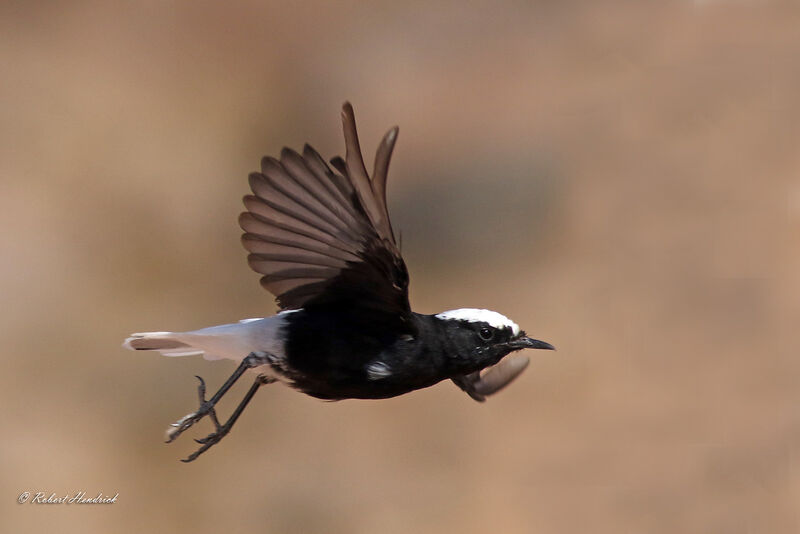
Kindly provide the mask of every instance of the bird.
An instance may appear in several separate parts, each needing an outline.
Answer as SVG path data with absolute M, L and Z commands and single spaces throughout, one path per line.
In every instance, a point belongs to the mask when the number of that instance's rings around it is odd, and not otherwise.
M 285 147 L 277 159 L 267 156 L 261 160 L 261 171 L 249 174 L 250 193 L 243 198 L 245 209 L 238 220 L 249 266 L 261 276 L 260 284 L 274 296 L 280 310 L 276 315 L 184 332 L 150 332 L 130 334 L 122 346 L 136 351 L 157 351 L 168 357 L 201 355 L 210 360 L 228 359 L 240 365 L 211 398 L 207 399 L 205 381 L 197 375 L 199 408 L 169 425 L 165 438 L 168 444 L 206 416 L 214 424 L 214 432 L 196 441 L 201 447 L 182 461 L 191 462 L 226 436 L 261 386 L 278 382 L 316 398 L 327 400 L 390 398 L 450 380 L 473 399 L 482 402 L 518 377 L 528 365 L 528 357 L 511 354 L 524 349 L 555 349 L 551 344 L 528 337 L 516 323 L 494 310 L 464 308 L 424 315 L 411 311 L 408 294 L 409 275 L 389 218 L 386 190 L 388 167 L 400 129 L 391 127 L 378 146 L 371 175 L 367 171 L 359 143 L 353 106 L 345 101 L 341 112 L 345 144 L 345 158 L 333 157 L 329 164 L 307 143 L 301 153 Z M 250 388 L 227 420 L 220 424 L 215 405 L 248 369 L 257 374 Z

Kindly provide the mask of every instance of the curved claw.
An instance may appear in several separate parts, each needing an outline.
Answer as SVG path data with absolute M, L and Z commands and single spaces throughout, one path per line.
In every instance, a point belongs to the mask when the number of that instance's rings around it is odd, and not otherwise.
M 198 410 L 183 417 L 169 427 L 166 434 L 166 442 L 169 443 L 173 441 L 182 433 L 205 416 L 209 417 L 217 430 L 204 438 L 194 440 L 202 446 L 182 462 L 191 462 L 229 433 L 230 429 L 255 394 L 258 388 L 263 385 L 274 382 L 276 379 L 263 375 L 259 375 L 225 424 L 220 424 L 215 409 L 216 404 L 243 374 L 246 370 L 268 363 L 271 357 L 267 352 L 250 352 L 242 361 L 237 369 L 210 399 L 205 399 L 206 385 L 202 377 L 195 375 L 199 382 L 197 391 L 200 405 Z
M 198 393 L 200 408 L 195 412 L 188 414 L 169 426 L 165 434 L 165 443 L 171 443 L 184 432 L 205 416 L 209 416 L 217 429 L 221 426 L 218 421 L 213 404 L 208 403 L 205 398 L 206 386 L 203 378 L 197 375 L 194 376 L 199 380 Z
M 202 417 L 198 412 L 193 412 L 188 414 L 169 426 L 165 433 L 165 442 L 170 443 Z
M 191 454 L 186 458 L 181 460 L 182 462 L 187 463 L 194 461 L 198 457 L 222 439 L 230 431 L 230 426 L 224 426 L 216 432 L 211 434 L 204 438 L 194 439 L 201 446 L 198 450 Z
M 524 371 L 529 363 L 529 358 L 525 356 L 511 356 L 506 358 L 490 369 L 473 384 L 473 388 L 476 393 L 482 396 L 489 396 L 499 391 L 508 385 Z

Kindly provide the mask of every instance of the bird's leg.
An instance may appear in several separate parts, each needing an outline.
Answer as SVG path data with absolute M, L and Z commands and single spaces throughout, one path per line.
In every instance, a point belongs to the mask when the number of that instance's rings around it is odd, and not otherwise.
M 234 424 L 261 385 L 276 382 L 275 378 L 268 377 L 264 375 L 258 375 L 258 376 L 244 397 L 228 420 L 222 425 L 220 425 L 215 415 L 211 417 L 216 427 L 216 431 L 201 439 L 194 440 L 202 445 L 198 450 L 182 461 L 187 463 L 193 461 L 201 454 L 220 441 L 224 436 L 228 434 Z
M 262 352 L 251 352 L 248 356 L 244 358 L 239 366 L 214 395 L 211 399 L 205 401 L 205 383 L 201 377 L 197 376 L 200 383 L 198 387 L 198 393 L 200 406 L 198 410 L 188 414 L 172 424 L 166 433 L 166 443 L 170 443 L 199 420 L 208 415 L 218 430 L 221 426 L 217 418 L 215 410 L 215 405 L 242 375 L 247 370 L 269 362 L 269 354 Z

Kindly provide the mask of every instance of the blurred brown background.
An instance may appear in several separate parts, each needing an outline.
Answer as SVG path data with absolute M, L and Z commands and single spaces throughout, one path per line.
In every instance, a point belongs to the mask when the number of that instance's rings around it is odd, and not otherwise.
M 800 531 L 800 425 L 796 325 L 800 316 L 800 6 L 794 2 L 637 2 L 381 3 L 7 2 L 0 3 L 0 243 L 2 440 L 0 446 L 0 529 L 4 532 L 68 532 L 585 533 L 788 533 Z M 390 175 L 390 204 L 412 278 L 412 306 L 425 314 L 466 305 L 501 310 L 534 336 L 556 344 L 558 353 L 532 353 L 532 366 L 511 388 L 480 406 L 448 383 L 393 400 L 324 403 L 276 386 L 262 390 L 229 438 L 191 465 L 180 464 L 208 423 L 168 447 L 161 442 L 166 425 L 195 407 L 195 373 L 216 387 L 231 373 L 234 364 L 127 352 L 119 345 L 131 331 L 189 329 L 274 313 L 275 306 L 245 262 L 236 222 L 248 172 L 257 169 L 260 157 L 308 141 L 329 158 L 343 150 L 339 112 L 344 99 L 353 101 L 368 161 L 385 129 L 399 123 L 401 132 Z M 114 506 L 17 505 L 21 491 L 70 493 L 120 493 Z M 246 386 L 241 384 L 220 410 L 226 414 Z

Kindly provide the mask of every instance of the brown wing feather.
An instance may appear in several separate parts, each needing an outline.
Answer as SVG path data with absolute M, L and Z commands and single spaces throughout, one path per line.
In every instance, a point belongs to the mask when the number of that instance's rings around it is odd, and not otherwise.
M 364 164 L 356 128 L 354 113 L 352 106 L 348 102 L 343 105 L 342 115 L 346 147 L 346 153 L 345 160 L 348 174 L 366 214 L 381 238 L 393 240 L 387 212 L 380 199 L 376 195 Z M 382 154 L 379 149 L 378 155 Z
M 379 204 L 379 208 L 385 220 L 388 227 L 388 235 L 394 243 L 394 237 L 389 217 L 386 196 L 386 183 L 388 175 L 388 168 L 396 139 L 399 131 L 399 127 L 393 127 L 385 135 L 377 151 L 375 160 L 372 180 L 375 197 Z
M 386 183 L 389 163 L 397 136 L 396 126 L 386 134 L 378 149 L 372 179 L 367 173 L 360 150 L 352 105 L 344 103 L 342 114 L 346 146 L 346 160 L 337 157 L 331 160 L 335 173 L 311 146 L 305 145 L 302 155 L 288 148 L 282 150 L 280 160 L 268 157 L 263 158 L 261 173 L 251 173 L 249 180 L 253 195 L 244 196 L 245 211 L 240 217 L 240 225 L 245 232 L 241 241 L 249 253 L 248 262 L 252 269 L 263 275 L 261 284 L 275 296 L 282 309 L 328 305 L 336 302 L 397 315 L 410 314 L 407 295 L 408 275 L 393 234 L 386 204 Z

